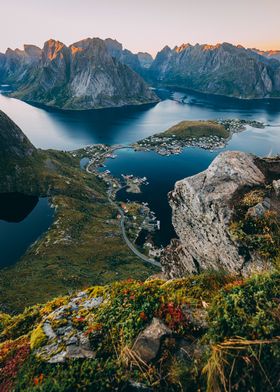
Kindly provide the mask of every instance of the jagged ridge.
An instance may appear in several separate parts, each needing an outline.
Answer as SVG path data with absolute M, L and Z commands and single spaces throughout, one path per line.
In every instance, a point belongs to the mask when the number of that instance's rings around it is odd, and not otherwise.
M 64 109 L 71 109 L 76 110 L 144 104 L 158 101 L 157 96 L 149 88 L 142 78 L 130 68 L 137 69 L 141 67 L 137 56 L 128 51 L 122 49 L 121 45 L 114 41 L 103 41 L 97 38 L 89 38 L 73 44 L 68 47 L 59 41 L 50 40 L 45 43 L 42 50 L 33 46 L 25 46 L 23 51 L 18 50 L 13 51 L 8 49 L 5 55 L 0 57 L 0 78 L 3 83 L 10 83 L 15 90 L 12 96 L 28 101 Z

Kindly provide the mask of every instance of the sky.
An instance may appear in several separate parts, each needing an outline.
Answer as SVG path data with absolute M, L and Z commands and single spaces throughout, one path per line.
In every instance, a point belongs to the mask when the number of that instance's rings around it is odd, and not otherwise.
M 1 17 L 0 22 L 0 51 L 4 52 L 7 47 L 16 48 L 22 48 L 24 43 L 35 44 L 42 47 L 44 42 L 50 38 L 58 39 L 68 45 L 86 37 L 115 38 L 128 49 L 134 52 L 147 51 L 154 55 L 166 45 L 171 47 L 185 43 L 202 43 L 215 44 L 219 42 L 228 42 L 261 49 L 280 49 L 280 30 L 279 26 L 280 0 L 132 0 L 0 0 Z

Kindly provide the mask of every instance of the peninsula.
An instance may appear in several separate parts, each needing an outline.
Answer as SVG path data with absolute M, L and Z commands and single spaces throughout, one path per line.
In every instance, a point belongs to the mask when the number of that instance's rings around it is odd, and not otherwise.
M 245 130 L 247 125 L 257 128 L 264 128 L 264 124 L 253 120 L 231 119 L 226 120 L 190 121 L 183 121 L 173 126 L 165 131 L 151 136 L 132 145 L 135 150 L 154 151 L 161 155 L 180 154 L 185 147 L 197 147 L 209 150 L 212 150 L 224 148 L 227 143 L 231 138 L 234 133 L 240 132 Z

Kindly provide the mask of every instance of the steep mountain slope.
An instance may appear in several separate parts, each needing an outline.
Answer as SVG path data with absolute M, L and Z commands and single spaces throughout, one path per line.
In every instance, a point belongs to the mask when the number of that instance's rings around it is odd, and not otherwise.
M 35 152 L 35 148 L 27 138 L 22 132 L 18 126 L 4 113 L 0 110 L 0 138 L 1 160 L 9 158 L 9 159 L 20 158 L 26 158 L 30 156 Z
M 247 275 L 253 272 L 270 268 L 280 257 L 280 205 L 279 200 L 280 178 L 280 158 L 267 158 L 261 159 L 245 153 L 228 151 L 219 155 L 212 163 L 206 171 L 177 182 L 174 191 L 169 194 L 170 204 L 172 208 L 172 222 L 180 240 L 173 240 L 171 244 L 166 250 L 161 260 L 164 270 L 169 277 L 182 277 L 187 273 L 196 273 L 202 270 L 213 269 L 222 269 L 235 273 Z
M 120 50 L 120 56 L 111 52 L 108 48 L 110 46 L 108 42 L 95 38 L 83 40 L 73 44 L 68 47 L 59 41 L 50 40 L 45 43 L 42 51 L 27 47 L 22 51 L 14 51 L 8 50 L 5 56 L 5 61 L 0 59 L 1 70 L 0 71 L 2 83 L 11 83 L 14 89 L 12 96 L 21 99 L 32 102 L 64 109 L 80 110 L 143 104 L 159 101 L 157 97 L 149 88 L 140 76 L 124 63 L 130 63 L 129 58 L 132 57 L 140 65 L 138 57 Z M 123 57 L 119 61 L 118 57 Z
M 204 93 L 217 94 L 246 99 L 255 98 L 259 98 L 280 97 L 280 64 L 276 60 L 267 58 L 259 55 L 255 52 L 244 48 L 240 46 L 234 46 L 227 43 L 214 45 L 193 45 L 185 44 L 179 47 L 172 49 L 166 47 L 159 52 L 149 70 L 150 77 L 157 83 L 169 86 L 196 90 Z

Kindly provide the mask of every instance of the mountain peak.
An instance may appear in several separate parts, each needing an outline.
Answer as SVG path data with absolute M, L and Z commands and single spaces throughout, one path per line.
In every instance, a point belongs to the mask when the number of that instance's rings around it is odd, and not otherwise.
M 55 58 L 56 58 L 59 52 L 66 48 L 66 45 L 58 40 L 50 39 L 44 43 L 43 52 L 45 59 L 49 59 L 51 61 Z
M 174 50 L 178 53 L 179 53 L 192 46 L 190 43 L 184 43 L 179 46 L 175 46 Z

